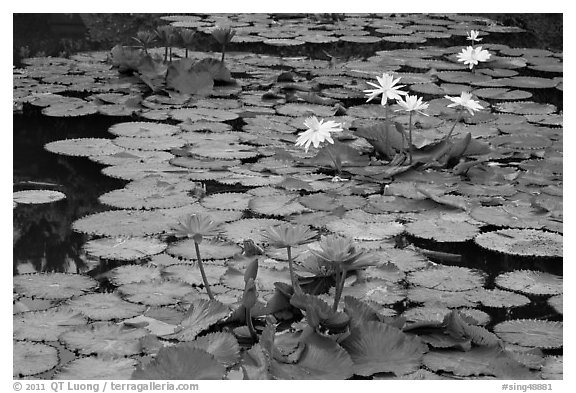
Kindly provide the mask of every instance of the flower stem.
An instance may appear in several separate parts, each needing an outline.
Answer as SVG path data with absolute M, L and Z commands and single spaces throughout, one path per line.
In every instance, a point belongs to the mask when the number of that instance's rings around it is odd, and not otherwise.
M 195 240 L 195 243 L 194 241 L 198 264 L 201 274 L 205 288 L 208 295 L 211 300 L 214 300 L 214 297 L 210 289 L 210 287 L 204 270 L 202 261 L 198 244 Z
M 462 108 L 459 108 L 458 111 L 458 116 L 456 119 L 456 120 L 451 129 L 444 140 L 444 142 L 447 142 L 451 136 L 457 124 L 461 119 L 462 115 Z
M 410 111 L 409 114 L 409 163 L 412 164 L 413 160 L 413 153 L 412 134 L 412 111 Z
M 225 45 L 222 45 L 222 50 L 221 63 L 224 64 L 225 56 Z
M 337 169 L 337 174 L 340 175 L 341 175 L 341 168 L 337 161 L 335 157 L 332 153 L 330 149 L 330 146 L 326 146 L 326 150 L 328 154 L 332 160 L 335 166 L 336 171 Z
M 292 285 L 295 291 L 297 290 L 295 273 L 294 273 L 292 257 L 291 252 L 291 246 L 287 246 L 287 252 L 289 264 L 289 268 Z

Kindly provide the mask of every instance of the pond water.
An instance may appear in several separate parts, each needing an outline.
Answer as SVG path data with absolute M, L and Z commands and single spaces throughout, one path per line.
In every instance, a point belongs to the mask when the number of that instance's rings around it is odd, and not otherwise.
M 462 16 L 347 17 L 344 21 L 315 20 L 304 17 L 276 19 L 246 15 L 231 19 L 238 30 L 225 63 L 236 83 L 215 83 L 209 95 L 186 102 L 183 94 L 153 94 L 141 79 L 109 70 L 102 52 L 90 52 L 63 59 L 23 59 L 27 67 L 15 70 L 14 155 L 14 191 L 47 190 L 65 193 L 65 199 L 49 203 L 17 203 L 14 208 L 14 276 L 30 277 L 45 274 L 52 286 L 72 286 L 50 272 L 92 277 L 98 282 L 67 296 L 19 282 L 15 289 L 15 319 L 24 321 L 33 310 L 79 310 L 73 301 L 93 293 L 107 293 L 155 310 L 158 320 L 177 325 L 178 316 L 195 300 L 185 296 L 163 303 L 129 296 L 126 285 L 181 281 L 195 259 L 170 230 L 185 213 L 211 213 L 225 228 L 224 237 L 205 243 L 208 265 L 218 299 L 227 305 L 242 297 L 243 285 L 236 285 L 236 268 L 243 272 L 247 266 L 238 257 L 247 238 L 264 247 L 257 287 L 264 302 L 272 299 L 274 274 L 287 283 L 287 259 L 269 247 L 260 235 L 267 226 L 284 221 L 310 225 L 323 235 L 334 233 L 353 238 L 358 248 L 379 254 L 378 268 L 350 275 L 344 293 L 368 302 L 386 316 L 403 315 L 412 323 L 442 319 L 450 309 L 461 309 L 489 331 L 498 333 L 511 353 L 527 351 L 541 363 L 529 367 L 532 377 L 559 378 L 550 369 L 562 362 L 562 68 L 562 53 L 518 47 L 523 32 Z M 491 147 L 491 153 L 459 156 L 440 167 L 425 170 L 426 161 L 401 170 L 373 152 L 372 142 L 359 131 L 385 121 L 379 102 L 367 104 L 363 91 L 383 72 L 396 72 L 406 90 L 430 103 L 430 117 L 419 116 L 414 139 L 422 157 L 439 144 L 456 119 L 455 139 L 471 132 L 473 140 Z M 309 114 L 343 123 L 345 130 L 338 142 L 358 152 L 345 155 L 343 183 L 333 182 L 334 171 L 312 148 L 306 153 L 293 145 Z M 70 337 L 77 331 L 66 328 L 50 340 L 19 329 L 16 344 L 48 342 L 71 362 L 107 353 L 99 348 L 84 353 Z M 492 51 L 492 60 L 472 71 L 456 61 L 455 55 L 468 44 L 466 34 L 471 28 L 482 31 L 483 47 Z M 500 331 L 508 321 L 542 321 L 539 334 L 561 338 L 533 342 L 511 339 Z M 460 118 L 443 96 L 455 96 L 469 89 L 487 110 Z M 60 373 L 78 379 L 62 362 L 49 367 L 21 367 L 15 375 L 51 378 Z M 111 153 L 78 153 L 56 141 L 89 138 Z M 434 367 L 434 361 L 425 358 L 419 372 L 459 378 L 477 374 Z M 141 252 L 144 257 L 114 257 L 114 249 L 133 236 L 144 241 L 124 252 Z M 208 16 L 174 21 L 206 33 L 216 23 Z M 143 350 L 122 354 L 135 362 L 122 369 L 127 377 L 150 354 Z M 332 283 L 302 280 L 305 288 L 324 288 L 315 293 L 329 303 Z M 479 238 L 488 233 L 515 240 L 511 245 L 486 245 Z M 95 317 L 87 313 L 86 322 L 113 321 L 122 326 L 123 317 Z M 478 161 L 469 171 L 458 175 L 453 167 L 457 163 Z M 106 225 L 98 221 L 98 212 L 118 211 Z M 194 51 L 191 58 L 219 58 L 219 53 Z M 407 129 L 412 119 L 394 111 L 395 119 Z M 307 265 L 304 249 L 295 249 L 297 265 Z M 138 122 L 165 124 L 158 133 Z M 137 214 L 152 216 L 128 227 Z M 504 378 L 493 370 L 479 373 L 488 377 Z M 151 133 L 144 138 L 131 134 L 137 129 Z M 530 322 L 518 322 L 518 329 L 531 329 Z M 136 265 L 151 269 L 147 274 L 131 268 Z M 394 176 L 380 176 L 387 169 L 398 170 Z M 184 57 L 183 49 L 173 49 L 174 56 Z M 334 117 L 335 103 L 345 110 Z M 110 247 L 100 242 L 107 239 L 118 242 Z M 79 152 L 92 143 L 79 141 Z M 149 51 L 162 57 L 161 46 Z M 417 192 L 424 186 L 434 197 Z M 112 194 L 125 188 L 127 196 Z M 162 243 L 155 252 L 151 241 Z M 431 343 L 430 351 L 443 354 Z M 197 79 L 187 87 L 198 88 Z M 206 49 L 219 50 L 212 42 Z M 340 58 L 328 61 L 330 53 Z

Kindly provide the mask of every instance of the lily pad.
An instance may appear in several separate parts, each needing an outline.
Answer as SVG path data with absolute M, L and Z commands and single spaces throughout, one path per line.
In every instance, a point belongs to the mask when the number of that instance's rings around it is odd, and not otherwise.
M 139 303 L 151 306 L 156 306 L 173 305 L 181 302 L 185 295 L 192 293 L 197 294 L 198 292 L 193 287 L 177 281 L 148 281 L 146 282 L 133 283 L 121 285 L 117 290 L 124 295 L 125 299 L 134 303 Z
M 172 347 L 161 348 L 153 361 L 149 364 L 143 367 L 136 369 L 132 375 L 131 379 L 138 380 L 218 380 L 223 378 L 225 374 L 226 368 L 216 360 L 214 356 L 201 349 L 187 346 L 176 346 Z
M 434 220 L 421 220 L 411 223 L 406 226 L 407 233 L 417 238 L 428 239 L 438 242 L 465 242 L 472 239 L 477 235 L 479 231 L 478 227 L 466 222 L 455 222 L 439 219 Z
M 94 288 L 98 285 L 97 281 L 87 276 L 78 274 L 52 273 L 35 273 L 33 274 L 24 274 L 18 275 L 13 277 L 14 292 L 26 296 L 57 300 L 66 299 L 80 295 Z
M 292 214 L 301 213 L 307 209 L 303 205 L 298 202 L 298 195 L 277 195 L 273 196 L 268 196 L 254 197 L 249 201 L 248 208 L 256 213 L 271 216 L 287 216 Z
M 477 236 L 474 240 L 480 247 L 490 250 L 511 255 L 531 257 L 562 257 L 563 253 L 563 238 L 560 234 L 530 229 L 503 229 L 496 231 L 483 233 Z
M 465 291 L 483 286 L 485 278 L 481 272 L 462 267 L 454 266 L 437 265 L 437 266 L 423 270 L 413 272 L 408 275 L 408 281 L 413 284 L 422 286 L 426 288 L 449 291 Z
M 245 239 L 252 239 L 255 243 L 260 244 L 264 242 L 263 232 L 268 227 L 281 224 L 284 221 L 273 219 L 261 219 L 254 218 L 250 219 L 244 219 L 223 225 L 223 230 L 224 228 L 226 238 L 236 243 L 242 243 Z
M 45 311 L 37 311 L 22 313 L 13 317 L 13 337 L 20 340 L 43 341 L 56 341 L 60 334 L 77 326 L 85 325 L 87 321 L 80 313 L 67 307 L 51 308 Z
M 67 304 L 73 310 L 93 320 L 105 321 L 115 319 L 123 319 L 133 317 L 140 314 L 145 310 L 144 306 L 128 302 L 123 300 L 115 293 L 93 293 L 82 295 L 70 300 Z
M 160 269 L 152 266 L 132 265 L 124 265 L 113 269 L 108 273 L 109 279 L 114 285 L 118 286 L 126 284 L 150 281 L 160 279 L 161 275 Z
M 240 247 L 235 244 L 221 241 L 203 241 L 199 246 L 202 259 L 207 260 L 214 259 L 218 260 L 227 259 L 242 251 Z M 167 251 L 168 254 L 190 260 L 196 260 L 197 257 L 195 249 L 195 241 L 192 239 L 186 239 L 171 244 Z
M 563 323 L 559 322 L 539 320 L 522 319 L 518 320 L 513 320 L 502 322 L 494 326 L 494 332 L 502 339 L 507 342 L 527 347 L 536 347 L 549 349 L 552 348 L 559 348 L 563 346 Z
M 107 380 L 111 379 L 118 380 L 129 380 L 138 363 L 137 360 L 129 358 L 118 358 L 118 359 L 89 356 L 91 357 L 78 358 L 67 364 L 54 375 L 54 379 L 59 380 Z
M 18 378 L 25 376 L 33 375 L 50 370 L 58 364 L 58 353 L 55 347 L 40 343 L 32 343 L 24 341 L 15 341 L 13 347 L 13 376 Z
M 78 327 L 60 335 L 59 340 L 69 349 L 85 355 L 95 354 L 103 356 L 118 357 L 128 356 L 137 354 L 141 352 L 141 348 L 140 339 L 148 334 L 145 329 L 137 328 L 128 328 L 112 323 L 102 322 L 98 322 L 87 326 Z
M 18 191 L 13 193 L 13 201 L 19 204 L 39 204 L 50 203 L 58 201 L 66 198 L 66 196 L 63 192 L 48 190 L 26 190 L 22 191 Z
M 225 366 L 231 366 L 238 362 L 240 353 L 240 348 L 237 340 L 231 333 L 215 332 L 216 333 L 211 333 L 184 344 L 186 347 L 203 349 L 214 356 L 217 361 Z
M 404 226 L 390 218 L 384 222 L 364 223 L 351 219 L 344 218 L 342 219 L 334 220 L 327 223 L 326 228 L 331 231 L 355 240 L 374 241 L 388 239 L 400 234 L 404 231 Z
M 193 341 L 199 333 L 229 316 L 232 312 L 226 305 L 216 300 L 195 299 L 191 304 L 184 318 L 178 326 L 182 328 L 174 333 L 164 337 L 183 341 Z
M 236 210 L 240 211 L 247 210 L 249 202 L 253 196 L 248 194 L 242 193 L 217 193 L 204 197 L 200 203 L 205 207 L 210 209 L 229 210 Z
M 115 210 L 89 215 L 75 221 L 72 225 L 74 231 L 95 235 L 115 237 L 130 236 L 143 236 L 157 234 L 164 232 L 173 224 L 173 220 L 158 211 Z
M 125 261 L 131 261 L 145 258 L 163 252 L 167 247 L 166 243 L 154 238 L 135 237 L 127 238 L 115 237 L 117 238 L 104 238 L 88 241 L 83 247 L 87 254 L 98 258 Z
M 153 138 L 173 135 L 181 132 L 181 128 L 177 126 L 162 123 L 144 122 L 128 122 L 124 123 L 118 123 L 112 126 L 107 131 L 117 136 L 147 138 Z
M 496 277 L 495 281 L 496 285 L 502 288 L 523 293 L 529 295 L 555 295 L 563 293 L 563 281 L 562 277 L 548 273 L 528 270 L 518 270 L 506 273 L 503 273 Z
M 411 336 L 388 324 L 377 322 L 367 322 L 360 326 L 353 327 L 348 337 L 342 341 L 342 345 L 350 355 L 354 363 L 353 368 L 355 374 L 365 376 L 380 372 L 392 372 L 397 375 L 401 375 L 413 372 L 420 368 L 422 358 L 427 349 L 426 345 L 416 336 Z
M 79 138 L 75 139 L 68 139 L 51 142 L 45 145 L 45 149 L 53 153 L 71 156 L 86 157 L 92 156 L 109 155 L 122 152 L 125 150 L 121 147 L 116 145 L 109 139 L 89 138 Z

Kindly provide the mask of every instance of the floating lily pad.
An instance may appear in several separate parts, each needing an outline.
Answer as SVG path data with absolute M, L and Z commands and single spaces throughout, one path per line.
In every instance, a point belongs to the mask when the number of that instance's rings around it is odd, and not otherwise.
M 539 103 L 528 101 L 524 102 L 509 102 L 497 103 L 494 107 L 497 111 L 507 113 L 520 114 L 524 115 L 529 114 L 548 114 L 552 113 L 556 111 L 556 107 L 551 104 Z
M 364 223 L 351 219 L 344 218 L 331 221 L 325 225 L 327 229 L 338 234 L 358 240 L 363 240 L 372 241 L 388 239 L 400 234 L 404 231 L 404 226 L 401 224 L 390 219 L 384 222 L 372 223 Z
M 124 149 L 114 144 L 110 139 L 88 138 L 79 138 L 75 139 L 67 139 L 51 142 L 45 145 L 45 149 L 53 153 L 71 156 L 81 156 L 86 157 L 104 155 L 109 155 L 122 152 Z
M 58 364 L 58 353 L 55 347 L 40 343 L 33 343 L 22 341 L 15 341 L 13 347 L 13 375 L 18 378 L 25 376 L 33 375 L 50 370 Z
M 542 379 L 553 380 L 563 380 L 563 356 L 549 356 L 545 358 L 545 362 L 542 367 L 541 371 Z
M 128 328 L 112 323 L 102 322 L 98 322 L 87 326 L 78 327 L 73 330 L 68 331 L 60 335 L 59 340 L 69 349 L 85 355 L 95 354 L 106 357 L 123 357 L 137 354 L 141 352 L 141 348 L 140 339 L 147 335 L 146 330 L 139 328 Z
M 287 216 L 292 214 L 301 213 L 307 209 L 303 205 L 298 202 L 298 195 L 276 195 L 272 196 L 253 197 L 249 202 L 248 208 L 256 213 L 271 216 Z
M 127 238 L 118 237 L 114 238 L 104 238 L 88 241 L 83 248 L 89 255 L 100 258 L 106 259 L 126 261 L 131 261 L 140 259 L 163 252 L 167 247 L 166 243 L 154 238 L 135 237 Z
M 18 296 L 18 298 L 13 301 L 13 314 L 31 311 L 38 311 L 50 309 L 56 305 L 58 301 L 47 300 L 43 299 L 26 297 L 27 296 Z
M 464 242 L 472 239 L 477 235 L 479 231 L 478 227 L 466 222 L 455 222 L 439 219 L 434 220 L 421 220 L 411 223 L 406 226 L 407 233 L 418 238 L 433 240 L 437 242 Z
M 352 328 L 350 335 L 342 341 L 342 345 L 350 355 L 354 363 L 353 368 L 355 374 L 367 376 L 380 372 L 392 372 L 397 375 L 407 374 L 420 368 L 422 358 L 427 349 L 426 345 L 416 336 L 411 336 L 392 326 L 378 322 L 368 322 L 362 325 Z
M 170 115 L 172 119 L 182 121 L 187 121 L 191 122 L 200 121 L 228 121 L 237 119 L 239 116 L 237 113 L 230 111 L 216 109 L 198 108 L 184 108 L 180 109 L 175 109 L 171 111 Z
M 173 220 L 158 211 L 116 210 L 93 214 L 77 220 L 71 225 L 75 231 L 89 234 L 114 237 L 131 236 L 143 236 L 157 234 L 164 232 L 173 224 Z
M 114 190 L 100 196 L 99 201 L 104 204 L 120 208 L 129 209 L 144 209 L 167 208 L 178 207 L 193 203 L 198 199 L 185 191 L 174 189 L 170 189 L 170 187 L 158 188 L 134 187 Z
M 89 159 L 95 162 L 106 165 L 119 165 L 149 162 L 166 162 L 173 158 L 173 154 L 163 151 L 152 151 L 130 150 L 124 150 L 124 151 L 110 155 L 94 156 L 89 157 Z
M 111 141 L 116 145 L 126 149 L 150 151 L 162 151 L 182 147 L 187 143 L 185 140 L 177 136 L 170 135 L 166 136 L 159 136 L 151 138 L 123 137 L 118 137 Z
M 513 320 L 502 322 L 494 326 L 494 332 L 503 340 L 507 342 L 527 347 L 552 348 L 559 348 L 563 346 L 563 323 L 559 322 L 539 320 L 519 319 L 521 320 Z
M 42 114 L 46 116 L 55 117 L 76 117 L 90 115 L 97 113 L 99 111 L 99 107 L 93 104 L 89 103 L 64 103 L 60 104 L 53 104 L 47 107 L 42 110 Z
M 181 302 L 185 295 L 192 293 L 196 294 L 198 293 L 193 287 L 177 281 L 149 281 L 143 282 L 126 284 L 119 287 L 118 290 L 124 297 L 127 300 L 134 303 L 139 303 L 152 306 L 157 306 L 172 305 Z
M 249 202 L 252 198 L 252 195 L 247 194 L 243 193 L 217 193 L 204 197 L 200 203 L 205 207 L 210 209 L 229 210 L 236 210 L 240 211 L 247 210 Z
M 441 305 L 449 308 L 470 307 L 474 307 L 477 302 L 468 295 L 474 291 L 450 291 L 440 290 L 422 287 L 416 287 L 408 289 L 407 296 L 410 301 L 416 303 L 428 304 L 433 306 Z
M 60 334 L 77 326 L 85 325 L 87 321 L 80 313 L 67 307 L 61 307 L 59 308 L 54 308 L 44 311 L 37 311 L 22 313 L 14 317 L 13 322 L 13 337 L 20 340 L 43 341 L 56 341 Z
M 531 257 L 562 257 L 563 253 L 563 238 L 560 234 L 530 229 L 503 229 L 496 231 L 483 233 L 477 236 L 474 240 L 480 247 L 497 252 L 511 255 Z
M 540 218 L 535 213 L 533 209 L 523 206 L 506 205 L 502 206 L 480 206 L 476 207 L 470 212 L 470 216 L 475 219 L 486 223 L 487 224 L 502 227 L 525 228 L 541 228 L 542 224 Z
M 519 88 L 528 88 L 533 89 L 548 88 L 552 88 L 556 86 L 557 82 L 552 79 L 547 78 L 524 76 L 515 76 L 510 78 L 506 78 L 504 81 L 507 86 Z
M 111 270 L 108 275 L 110 280 L 113 284 L 118 286 L 126 284 L 150 281 L 160 279 L 161 275 L 160 269 L 153 266 L 131 265 L 123 265 Z
M 406 292 L 400 285 L 384 280 L 373 280 L 356 284 L 349 286 L 345 286 L 342 292 L 342 297 L 348 296 L 352 296 L 362 301 L 370 301 L 380 305 L 389 305 L 394 304 L 403 300 L 406 298 Z
M 162 123 L 142 122 L 129 122 L 125 123 L 118 123 L 112 126 L 107 131 L 117 136 L 147 138 L 153 138 L 173 135 L 181 132 L 181 128 L 177 126 Z
M 67 304 L 73 310 L 93 320 L 105 321 L 115 319 L 123 319 L 132 317 L 142 313 L 144 310 L 144 306 L 124 301 L 116 293 L 93 293 L 80 296 L 70 300 Z
M 66 195 L 63 193 L 58 191 L 44 190 L 25 190 L 23 191 L 18 191 L 13 193 L 13 201 L 19 204 L 39 204 L 50 203 L 58 201 L 66 198 Z
M 495 281 L 497 286 L 506 289 L 523 293 L 529 295 L 555 295 L 563 293 L 563 278 L 549 273 L 526 270 L 520 270 L 511 272 L 504 273 L 496 277 Z
M 422 286 L 426 288 L 449 291 L 465 291 L 476 288 L 482 287 L 485 279 L 484 275 L 480 272 L 468 268 L 453 266 L 439 265 L 423 270 L 410 273 L 407 280 L 412 284 Z
M 129 380 L 139 361 L 129 358 L 120 358 L 116 359 L 91 356 L 75 359 L 66 365 L 54 375 L 54 379 L 59 380 L 107 380 L 111 379 L 118 380 Z
M 255 243 L 260 244 L 264 242 L 263 233 L 266 228 L 272 226 L 281 224 L 284 221 L 273 219 L 259 219 L 253 218 L 251 219 L 244 219 L 223 225 L 223 230 L 224 228 L 226 238 L 236 243 L 242 243 L 245 239 L 252 239 Z
M 530 299 L 525 296 L 513 292 L 505 291 L 498 289 L 489 289 L 479 288 L 466 295 L 470 299 L 479 302 L 485 307 L 498 308 L 509 308 L 526 306 L 530 303 Z
M 36 297 L 44 299 L 65 299 L 80 295 L 89 290 L 97 286 L 98 282 L 88 276 L 77 274 L 53 273 L 36 273 L 32 274 L 24 274 L 18 275 L 13 277 L 14 292 L 24 296 Z

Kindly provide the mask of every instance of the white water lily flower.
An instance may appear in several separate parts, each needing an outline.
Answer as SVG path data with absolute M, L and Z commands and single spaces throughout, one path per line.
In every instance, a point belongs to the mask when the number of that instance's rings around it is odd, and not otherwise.
M 299 136 L 296 141 L 296 146 L 304 146 L 307 153 L 311 143 L 317 149 L 322 142 L 326 141 L 332 144 L 335 143 L 331 137 L 331 132 L 339 132 L 343 131 L 341 124 L 333 121 L 329 121 L 319 120 L 314 116 L 308 118 L 304 121 L 304 125 L 309 129 L 298 135 Z
M 454 97 L 446 96 L 444 97 L 454 102 L 447 107 L 452 107 L 461 106 L 467 110 L 471 115 L 474 115 L 474 112 L 479 110 L 484 109 L 479 103 L 479 102 L 472 99 L 471 93 L 466 92 L 462 92 L 460 97 Z
M 403 108 L 395 111 L 403 110 L 407 112 L 417 112 L 428 117 L 429 115 L 421 111 L 428 109 L 429 104 L 423 102 L 421 97 L 417 97 L 416 95 L 407 95 L 404 100 L 398 98 L 397 103 Z
M 458 61 L 462 62 L 466 65 L 469 65 L 470 70 L 471 69 L 480 62 L 484 62 L 488 60 L 491 56 L 488 50 L 483 50 L 481 46 L 474 48 L 472 46 L 468 46 L 468 47 L 462 50 L 462 52 L 457 55 Z
M 370 82 L 366 82 L 370 85 L 376 87 L 376 89 L 370 89 L 364 90 L 368 98 L 367 101 L 368 102 L 375 98 L 379 95 L 382 94 L 381 104 L 384 105 L 388 99 L 399 99 L 402 95 L 406 95 L 407 93 L 403 91 L 397 90 L 406 85 L 401 85 L 395 86 L 400 80 L 400 78 L 394 79 L 393 75 L 389 73 L 383 73 L 382 77 L 376 77 L 379 84 L 377 84 Z
M 474 42 L 478 42 L 482 40 L 482 38 L 478 38 L 480 32 L 476 30 L 471 30 L 468 34 L 467 32 L 467 37 L 466 39 L 471 41 Z

